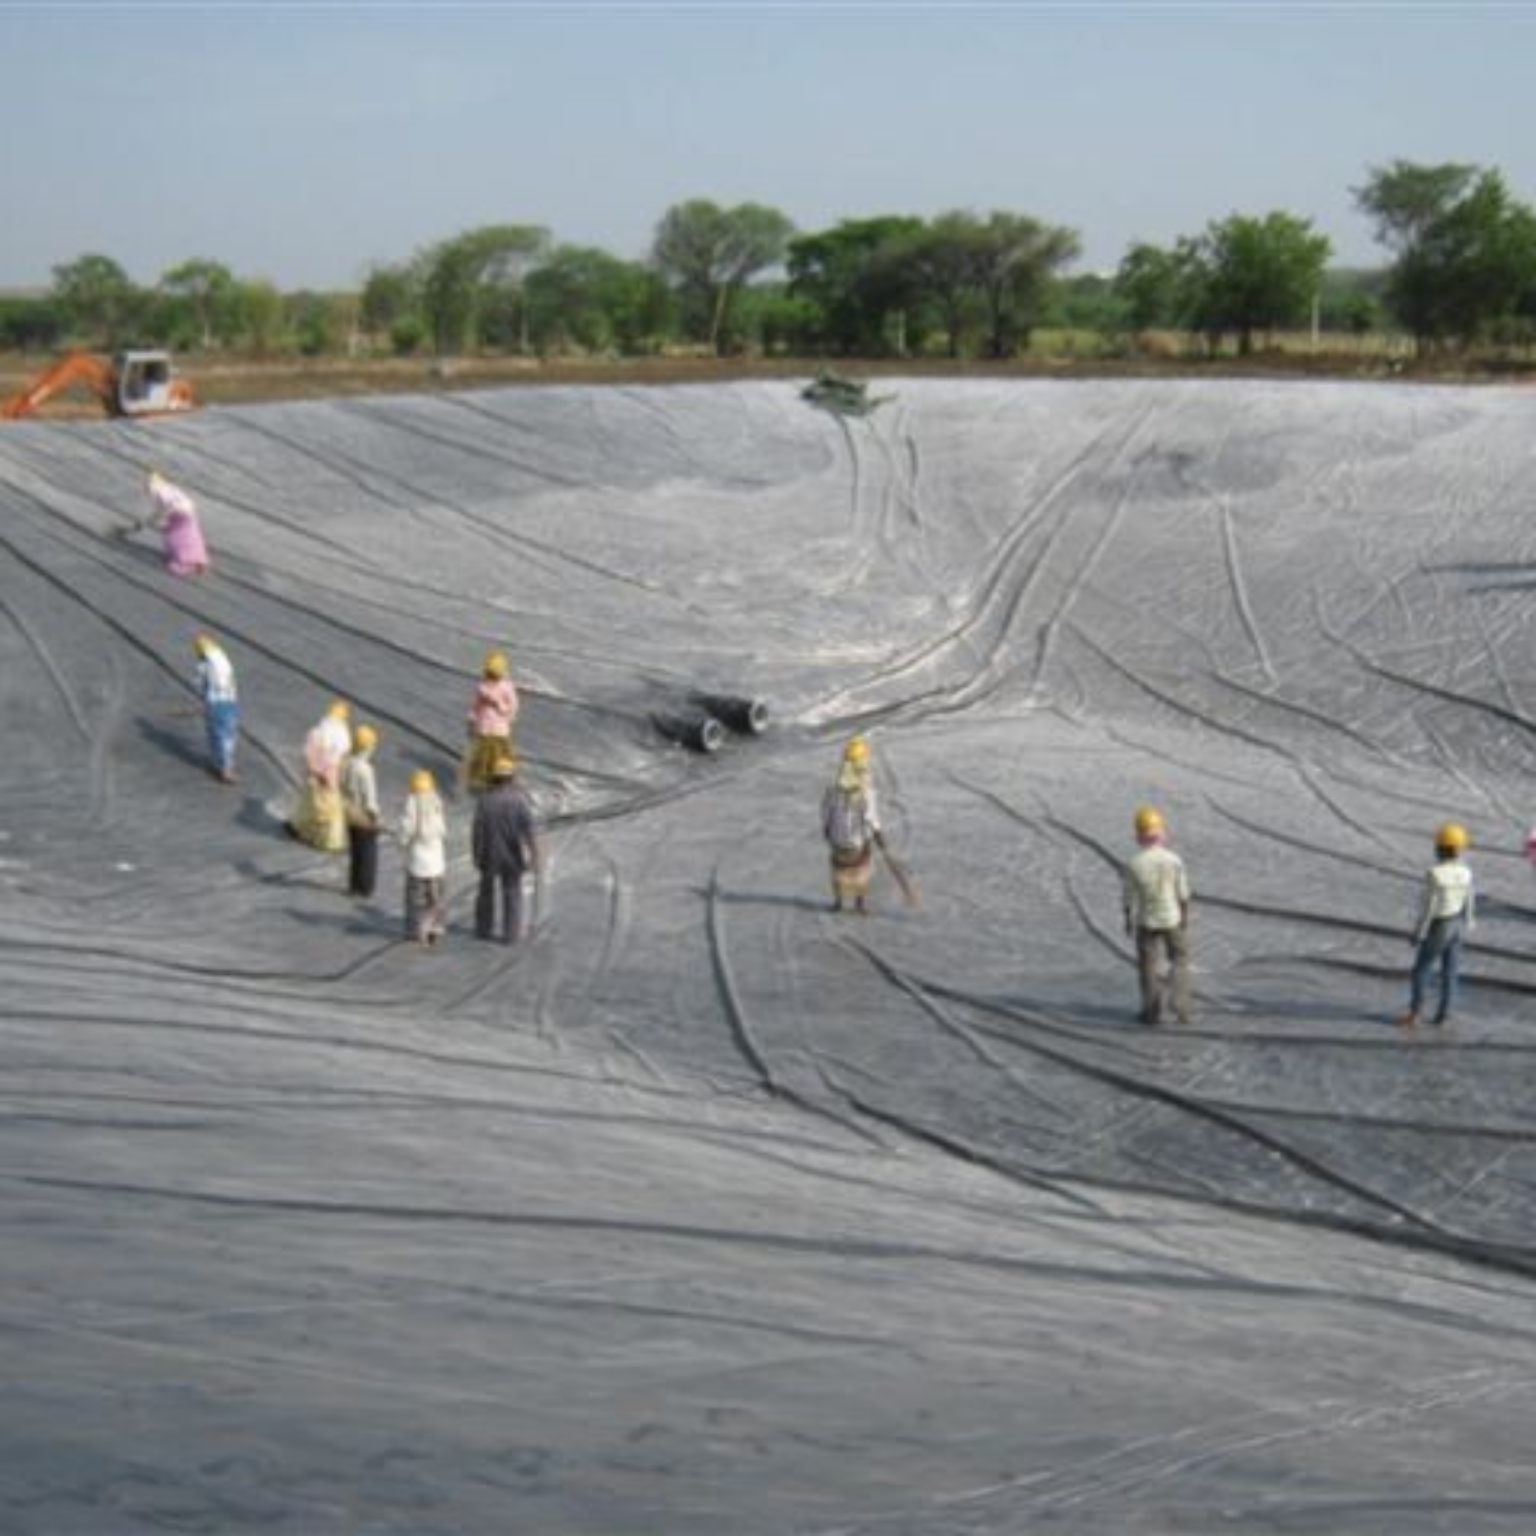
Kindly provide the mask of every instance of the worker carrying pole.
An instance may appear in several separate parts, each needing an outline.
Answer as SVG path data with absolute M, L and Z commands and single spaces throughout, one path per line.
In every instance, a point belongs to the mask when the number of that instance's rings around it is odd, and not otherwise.
M 833 912 L 841 912 L 847 900 L 860 915 L 867 914 L 875 846 L 882 836 L 868 740 L 857 734 L 846 743 L 836 778 L 824 793 L 822 805 L 822 831 L 829 850 Z

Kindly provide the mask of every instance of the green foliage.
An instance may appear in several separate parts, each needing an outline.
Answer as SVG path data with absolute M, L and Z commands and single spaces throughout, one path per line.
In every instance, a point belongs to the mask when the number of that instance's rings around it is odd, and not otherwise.
M 421 295 L 421 272 L 410 265 L 380 265 L 372 268 L 366 277 L 360 300 L 359 322 L 362 330 L 370 335 L 392 335 L 399 324 L 410 316 L 416 318 L 422 333 L 416 344 L 425 339 L 426 326 L 420 315 Z
M 53 296 L 62 312 L 70 334 L 86 344 L 111 349 L 127 342 L 144 306 L 141 296 L 117 261 L 95 252 L 53 268 Z
M 14 298 L 0 300 L 0 348 L 25 352 L 57 350 L 67 334 L 67 321 L 60 305 L 52 298 Z
M 272 283 L 264 279 L 237 282 L 234 303 L 240 334 L 256 356 L 263 358 L 277 348 L 282 337 L 284 310 L 282 295 Z
M 424 318 L 415 313 L 404 313 L 394 320 L 389 327 L 389 338 L 392 351 L 398 356 L 413 356 L 427 343 L 429 332 Z
M 1319 323 L 1322 331 L 1362 336 L 1385 329 L 1388 323 L 1388 315 L 1384 299 L 1387 277 L 1382 270 L 1340 269 L 1328 270 L 1323 274 L 1319 297 Z
M 521 285 L 530 267 L 542 256 L 549 244 L 549 233 L 541 227 L 525 225 L 495 225 L 469 230 L 432 248 L 423 258 L 421 306 L 439 356 L 464 351 L 480 340 L 482 319 L 493 314 L 502 333 L 510 329 L 520 349 L 526 348 L 526 320 L 521 302 Z
M 335 296 L 305 291 L 287 296 L 288 325 L 301 355 L 308 358 L 318 357 L 339 350 L 346 330 L 345 319 L 341 304 Z
M 657 274 L 640 264 L 623 261 L 597 248 L 560 246 L 528 277 L 525 286 L 529 335 L 540 355 L 574 350 L 589 353 L 616 352 L 633 355 L 658 349 L 667 327 L 668 296 Z
M 1082 274 L 1057 281 L 1047 298 L 1038 325 L 1070 332 L 1089 332 L 1107 338 L 1122 335 L 1128 327 L 1127 309 L 1116 286 L 1116 280 L 1099 274 Z
M 1249 354 L 1255 332 L 1270 331 L 1304 323 L 1319 291 L 1322 274 L 1331 246 L 1327 237 L 1313 231 L 1310 221 L 1279 210 L 1261 218 L 1235 215 L 1209 226 L 1198 247 L 1199 291 L 1198 326 L 1209 335 L 1231 332 L 1238 334 L 1240 355 Z
M 1070 230 L 1045 225 L 1028 215 L 995 210 L 984 219 L 968 211 L 953 211 L 937 216 L 921 230 L 896 242 L 892 255 L 907 290 L 919 304 L 931 304 L 937 313 L 949 357 L 963 356 L 968 336 L 974 336 L 987 357 L 1004 358 L 1026 347 L 1056 273 L 1079 254 L 1078 237 Z
M 229 268 L 218 262 L 197 257 L 181 263 L 162 274 L 159 286 L 161 293 L 173 300 L 179 300 L 190 316 L 194 333 L 205 351 L 217 343 L 229 343 L 238 331 L 238 291 L 236 281 Z
M 782 262 L 795 227 L 779 210 L 748 202 L 727 210 L 706 199 L 695 199 L 669 208 L 657 226 L 652 245 L 652 261 L 676 292 L 686 333 L 719 353 L 731 295 L 757 274 Z
M 908 279 L 897 258 L 904 244 L 923 232 L 923 220 L 909 216 L 883 216 L 842 222 L 830 230 L 794 239 L 787 248 L 789 294 L 803 306 L 797 326 L 799 337 L 812 351 L 841 356 L 877 356 L 903 350 L 901 317 L 913 302 Z
M 1464 164 L 1420 165 L 1400 160 L 1373 171 L 1364 186 L 1355 190 L 1356 203 L 1375 220 L 1377 238 L 1395 254 L 1386 296 L 1393 313 L 1413 335 L 1421 352 L 1450 341 L 1464 346 L 1484 336 L 1509 333 L 1509 322 L 1536 311 L 1536 214 L 1512 197 L 1499 173 Z
M 1147 243 L 1134 244 L 1121 261 L 1113 284 L 1131 331 L 1139 332 L 1160 329 L 1184 329 L 1190 324 L 1197 306 L 1199 279 L 1198 260 L 1194 243 L 1186 240 L 1169 250 Z

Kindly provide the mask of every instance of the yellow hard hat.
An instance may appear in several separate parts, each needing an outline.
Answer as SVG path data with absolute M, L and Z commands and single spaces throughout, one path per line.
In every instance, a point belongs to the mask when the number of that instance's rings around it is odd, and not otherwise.
M 870 752 L 867 738 L 861 735 L 856 735 L 849 740 L 844 749 L 844 761 L 855 764 L 863 764 L 869 762 Z
M 437 785 L 434 776 L 429 769 L 422 768 L 413 772 L 409 782 L 412 794 L 433 792 Z
M 331 702 L 327 709 L 327 715 L 332 718 L 346 720 L 350 714 L 350 706 L 345 700 L 337 699 Z
M 510 754 L 504 754 L 496 758 L 492 763 L 489 771 L 490 777 L 494 780 L 509 778 L 515 774 L 517 767 L 516 759 Z
M 379 738 L 377 729 L 370 724 L 360 724 L 356 729 L 353 736 L 355 748 L 360 751 L 368 750 L 376 746 Z
M 1469 846 L 1469 834 L 1462 824 L 1452 821 L 1442 825 L 1435 834 L 1435 848 L 1461 852 Z
M 210 634 L 205 632 L 197 634 L 192 642 L 194 651 L 200 655 L 206 655 L 216 647 L 216 642 Z
M 1148 838 L 1162 835 L 1165 830 L 1165 821 L 1162 813 L 1153 806 L 1144 805 L 1137 808 L 1134 817 L 1134 826 L 1136 834 L 1139 838 Z
M 503 679 L 507 677 L 509 669 L 508 659 L 503 652 L 498 650 L 487 653 L 483 663 L 483 674 L 487 677 L 493 679 Z

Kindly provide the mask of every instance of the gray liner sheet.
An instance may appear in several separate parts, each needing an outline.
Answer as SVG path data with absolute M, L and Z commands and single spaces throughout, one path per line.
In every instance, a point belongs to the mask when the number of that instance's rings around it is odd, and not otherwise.
M 816 411 L 787 382 L 672 388 L 554 388 L 218 410 L 150 423 L 16 424 L 0 436 L 0 1530 L 42 1536 L 161 1532 L 637 1533 L 1474 1532 L 1536 1529 L 1529 1445 L 1536 1385 L 1535 887 L 1520 844 L 1536 809 L 1536 396 L 1529 391 L 1272 383 L 906 381 L 864 420 Z M 377 900 L 348 902 L 337 863 L 282 838 L 304 732 L 335 694 L 382 728 L 381 779 L 392 811 L 415 765 L 451 777 L 479 657 L 505 646 L 525 699 L 518 744 L 549 841 L 552 873 L 531 939 L 511 952 L 471 938 L 467 803 L 452 801 L 451 935 L 437 953 L 399 944 L 399 865 L 388 846 Z M 1136 804 L 1159 804 L 1192 871 L 1198 1020 L 1188 1028 L 1140 1028 L 1117 888 Z M 1467 822 L 1483 905 L 1461 1018 L 1449 1038 L 1399 1034 L 1417 884 L 1445 818 Z M 830 914 L 816 803 L 850 731 L 870 733 L 890 837 L 922 888 L 915 911 L 882 879 L 868 920 Z M 205 626 L 226 639 L 245 695 L 241 785 L 226 790 L 203 774 L 188 643 Z M 156 466 L 198 496 L 216 570 L 201 582 L 165 574 L 151 535 L 122 535 Z M 659 735 L 652 719 L 702 690 L 764 697 L 775 724 L 704 759 Z

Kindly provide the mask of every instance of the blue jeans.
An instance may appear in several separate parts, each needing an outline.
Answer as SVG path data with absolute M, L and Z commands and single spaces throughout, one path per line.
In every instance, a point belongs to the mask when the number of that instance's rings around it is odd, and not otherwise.
M 212 766 L 218 773 L 232 773 L 234 769 L 239 727 L 239 708 L 236 702 L 205 702 L 204 713 L 208 750 Z
M 1464 928 L 1463 916 L 1434 919 L 1419 946 L 1412 973 L 1410 1011 L 1417 1016 L 1421 1011 L 1436 962 L 1440 965 L 1440 1001 L 1435 1023 L 1443 1023 L 1450 1015 L 1456 999 Z

